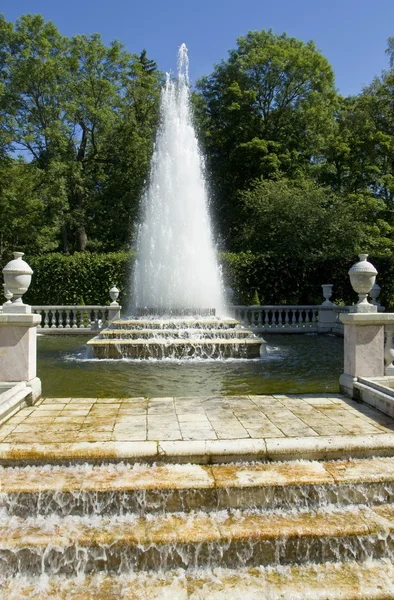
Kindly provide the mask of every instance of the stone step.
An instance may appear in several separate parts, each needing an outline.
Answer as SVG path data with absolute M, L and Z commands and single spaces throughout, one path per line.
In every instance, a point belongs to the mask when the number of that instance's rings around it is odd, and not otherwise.
M 176 319 L 172 318 L 168 319 L 142 319 L 119 319 L 112 321 L 111 328 L 122 329 L 185 329 L 189 328 L 196 329 L 223 329 L 234 328 L 240 325 L 240 321 L 233 319 L 207 318 L 201 319 L 181 319 L 183 318 Z
M 233 508 L 239 509 L 260 508 L 264 510 L 321 507 L 330 504 L 341 506 L 352 504 L 375 505 L 394 502 L 394 458 L 377 458 L 373 459 L 317 462 L 316 461 L 202 466 L 198 465 L 132 465 L 124 464 L 93 466 L 88 464 L 71 466 L 0 468 L 0 509 L 6 510 L 9 515 L 26 516 L 55 514 L 59 515 L 122 514 L 126 512 L 134 512 L 139 514 L 195 510 L 212 511 Z
M 228 339 L 237 338 L 242 339 L 256 336 L 252 330 L 235 328 L 227 329 L 197 329 L 193 328 L 179 329 L 108 329 L 102 331 L 99 335 L 99 339 L 112 339 L 116 338 L 122 341 L 129 338 L 134 339 L 167 338 L 187 340 L 192 339 L 196 340 L 207 339 Z
M 86 343 L 93 352 L 95 358 L 160 358 L 164 357 L 183 358 L 191 357 L 212 358 L 227 358 L 231 357 L 244 358 L 260 358 L 260 348 L 263 342 L 260 338 L 251 339 L 247 338 L 225 339 L 192 339 L 154 340 L 148 339 L 144 340 L 114 339 L 109 340 L 96 337 Z
M 45 581 L 39 577 L 9 579 L 2 584 L 5 597 L 9 600 L 20 600 L 24 598 L 67 600 L 108 600 L 113 599 L 136 600 L 147 599 L 154 600 L 282 600 L 286 598 L 291 600 L 388 600 L 394 597 L 394 566 L 388 559 L 366 561 L 360 564 L 353 561 L 342 563 L 327 563 L 320 565 L 289 566 L 277 568 L 242 568 L 234 570 L 223 568 L 198 572 L 178 570 L 164 573 L 132 573 L 116 575 L 112 574 L 74 577 L 54 576 Z
M 331 507 L 326 510 L 277 512 L 243 511 L 208 513 L 177 513 L 139 517 L 132 513 L 111 517 L 42 517 L 22 519 L 14 517 L 0 523 L 0 560 L 3 576 L 45 573 L 49 575 L 103 572 L 126 572 L 140 570 L 186 568 L 202 568 L 304 564 L 312 560 L 317 563 L 352 560 L 362 561 L 375 558 L 391 558 L 394 546 L 394 504 L 371 508 L 362 506 L 336 510 Z

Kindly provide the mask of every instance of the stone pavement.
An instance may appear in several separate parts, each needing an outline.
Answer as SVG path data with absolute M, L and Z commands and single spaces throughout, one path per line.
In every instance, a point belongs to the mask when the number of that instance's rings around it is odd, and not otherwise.
M 24 408 L 0 427 L 0 444 L 41 444 L 92 442 L 192 441 L 199 440 L 253 440 L 275 438 L 313 438 L 339 436 L 377 436 L 394 433 L 394 420 L 364 404 L 357 403 L 339 395 L 329 394 L 279 395 L 250 396 L 173 398 L 45 398 L 34 406 Z

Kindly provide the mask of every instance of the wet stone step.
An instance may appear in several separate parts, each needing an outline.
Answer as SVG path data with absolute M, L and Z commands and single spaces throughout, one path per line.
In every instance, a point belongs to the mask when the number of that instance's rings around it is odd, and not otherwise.
M 344 506 L 351 504 L 376 505 L 394 502 L 394 458 L 377 458 L 371 459 L 328 462 L 306 461 L 287 463 L 272 463 L 204 466 L 196 465 L 134 465 L 122 464 L 94 466 L 88 464 L 69 467 L 60 466 L 0 468 L 0 508 L 6 510 L 9 515 L 26 516 L 55 514 L 59 515 L 120 514 L 133 511 L 138 514 L 197 510 L 208 511 L 234 508 L 289 509 L 293 507 L 302 508 L 325 506 L 329 504 Z
M 260 358 L 260 348 L 263 342 L 260 338 L 208 339 L 190 339 L 186 340 L 176 339 L 147 339 L 143 340 L 117 339 L 103 339 L 97 337 L 87 342 L 87 347 L 93 354 L 95 358 L 113 359 L 118 358 L 161 358 L 166 357 L 179 359 L 193 357 L 214 359 L 227 358 Z
M 158 319 L 144 319 L 120 319 L 112 321 L 111 328 L 128 329 L 184 329 L 188 328 L 203 329 L 226 329 L 240 326 L 240 321 L 233 319 L 221 319 L 217 318 L 213 319 Z
M 166 338 L 183 339 L 207 339 L 213 339 L 217 338 L 221 339 L 242 338 L 254 336 L 253 330 L 231 328 L 233 329 L 197 329 L 193 328 L 179 329 L 111 329 L 110 328 L 103 330 L 97 338 L 102 339 L 108 338 L 109 339 L 117 338 L 121 340 L 126 339 Z
M 356 556 L 358 561 L 381 558 L 392 558 L 394 546 L 394 504 L 372 509 L 365 507 L 352 507 L 344 510 L 298 511 L 263 513 L 258 511 L 205 513 L 175 513 L 163 516 L 153 515 L 143 518 L 130 514 L 114 517 L 43 517 L 22 519 L 12 517 L 0 523 L 0 560 L 3 576 L 49 574 L 47 575 L 104 572 L 122 572 L 180 568 L 214 568 L 220 566 L 230 568 L 270 565 L 334 562 L 353 560 Z
M 127 600 L 155 599 L 160 600 L 282 600 L 286 598 L 291 600 L 387 600 L 394 597 L 394 566 L 388 559 L 366 561 L 360 564 L 355 562 L 299 565 L 276 568 L 241 568 L 234 570 L 220 568 L 196 572 L 180 570 L 157 574 L 148 572 L 108 575 L 79 576 L 78 578 L 61 576 L 43 577 L 16 577 L 3 581 L 2 589 L 7 600 L 20 600 L 24 598 L 67 600 L 109 600 L 121 598 Z

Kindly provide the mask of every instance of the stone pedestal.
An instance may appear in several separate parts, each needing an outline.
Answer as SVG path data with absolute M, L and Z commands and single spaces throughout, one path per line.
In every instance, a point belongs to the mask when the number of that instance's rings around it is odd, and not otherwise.
M 335 326 L 336 322 L 336 313 L 334 309 L 334 306 L 331 302 L 331 305 L 324 305 L 324 304 L 319 307 L 318 318 L 318 326 L 319 332 L 324 333 L 331 332 Z
M 340 378 L 340 389 L 342 393 L 350 397 L 354 396 L 354 385 L 358 377 L 380 377 L 384 376 L 384 333 L 385 317 L 392 317 L 392 315 L 380 315 L 376 313 L 350 313 L 340 315 L 340 319 L 344 324 L 344 372 Z
M 5 307 L 3 313 L 0 313 L 0 382 L 25 382 L 32 390 L 33 400 L 39 396 L 41 392 L 41 384 L 36 372 L 36 360 L 37 350 L 36 343 L 37 327 L 41 320 L 41 316 L 34 314 L 24 314 L 8 312 Z

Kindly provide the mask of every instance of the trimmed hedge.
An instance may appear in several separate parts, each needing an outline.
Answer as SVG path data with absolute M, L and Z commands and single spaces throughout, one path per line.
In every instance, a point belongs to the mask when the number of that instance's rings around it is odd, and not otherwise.
M 351 289 L 347 271 L 358 258 L 353 256 L 348 260 L 343 257 L 318 258 L 314 257 L 295 261 L 293 256 L 255 255 L 250 252 L 243 253 L 220 253 L 219 258 L 222 268 L 225 286 L 234 289 L 233 303 L 250 304 L 256 291 L 262 304 L 319 304 L 323 301 L 321 284 L 331 282 L 334 286 L 332 300 L 353 303 L 358 299 Z M 125 252 L 109 253 L 105 254 L 84 252 L 71 255 L 50 254 L 34 257 L 26 257 L 34 272 L 31 286 L 25 297 L 26 302 L 33 304 L 109 304 L 109 289 L 115 284 L 120 290 L 120 302 L 125 308 L 129 302 L 131 277 L 134 254 Z M 387 309 L 394 306 L 394 258 L 390 256 L 371 256 L 370 260 L 379 270 L 378 282 L 382 289 L 380 301 Z
M 107 253 L 108 254 L 82 252 L 71 255 L 64 255 L 59 253 L 47 254 L 35 257 L 25 257 L 34 272 L 31 285 L 25 297 L 25 301 L 35 305 L 51 305 L 92 304 L 105 305 L 110 302 L 109 291 L 113 284 L 121 290 L 120 302 L 124 301 L 127 294 L 126 283 L 130 278 L 132 260 L 133 256 L 127 252 Z

